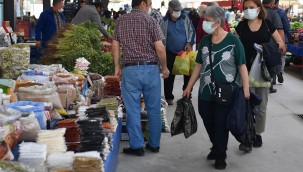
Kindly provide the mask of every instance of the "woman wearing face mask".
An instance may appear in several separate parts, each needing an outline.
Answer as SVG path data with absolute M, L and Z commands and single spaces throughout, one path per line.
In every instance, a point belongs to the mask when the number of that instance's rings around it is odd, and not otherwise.
M 260 0 L 244 0 L 243 4 L 244 14 L 244 19 L 240 22 L 236 28 L 236 33 L 239 37 L 245 49 L 246 60 L 246 64 L 249 71 L 256 56 L 257 52 L 254 46 L 254 42 L 260 45 L 270 41 L 270 37 L 272 35 L 275 41 L 279 44 L 279 48 L 282 49 L 284 48 L 283 42 L 278 32 L 271 22 L 265 19 L 266 15 L 265 9 L 264 9 Z M 262 139 L 261 135 L 265 130 L 265 126 L 267 105 L 269 89 L 264 87 L 260 87 L 256 88 L 251 88 L 251 92 L 252 91 L 264 99 L 258 107 L 258 113 L 256 116 L 256 122 L 255 126 L 256 132 L 256 139 L 253 145 L 240 145 L 239 148 L 242 151 L 248 152 L 252 150 L 252 146 L 257 147 L 261 147 L 263 143 L 262 144 Z M 271 34 L 268 33 L 268 29 Z
M 214 5 L 219 6 L 217 2 L 209 2 L 207 6 L 205 5 L 201 5 L 199 8 L 199 13 L 200 17 L 199 21 L 197 25 L 196 34 L 196 46 L 198 49 L 199 45 L 199 44 L 202 38 L 206 35 L 208 34 L 203 30 L 202 24 L 204 20 L 203 13 L 204 9 L 208 6 L 210 6 Z M 230 32 L 230 28 L 228 22 L 227 18 L 226 20 L 225 18 L 224 30 L 228 32 Z
M 214 100 L 214 96 L 213 85 L 211 81 L 211 65 L 213 68 L 214 78 L 216 82 L 220 82 L 229 83 L 235 81 L 238 86 L 242 85 L 245 96 L 248 100 L 250 96 L 249 90 L 248 75 L 246 66 L 244 49 L 239 39 L 231 33 L 224 30 L 225 10 L 217 5 L 213 5 L 206 8 L 203 14 L 204 18 L 203 25 L 203 30 L 209 34 L 202 38 L 196 59 L 196 65 L 189 82 L 183 93 L 183 96 L 189 96 L 190 92 L 196 81 L 200 78 L 200 86 L 198 94 L 198 108 L 210 140 L 212 144 L 211 152 L 207 156 L 207 160 L 215 160 L 215 169 L 225 169 L 227 164 L 225 160 L 227 156 L 226 154 L 229 132 L 226 128 L 226 123 L 229 106 L 216 103 Z M 211 52 L 212 65 L 210 64 L 209 49 Z

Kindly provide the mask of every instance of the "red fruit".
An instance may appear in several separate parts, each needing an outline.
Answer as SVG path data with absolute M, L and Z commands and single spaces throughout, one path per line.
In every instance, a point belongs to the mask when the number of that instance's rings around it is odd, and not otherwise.
M 177 55 L 179 56 L 182 56 L 184 52 L 185 51 L 180 51 L 180 53 L 179 51 Z

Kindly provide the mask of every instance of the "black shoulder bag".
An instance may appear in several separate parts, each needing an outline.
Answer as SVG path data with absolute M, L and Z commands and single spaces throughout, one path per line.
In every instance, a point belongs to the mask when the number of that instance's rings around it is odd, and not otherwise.
M 214 77 L 213 64 L 211 56 L 211 50 L 212 44 L 211 37 L 210 35 L 209 50 L 209 57 L 211 72 L 211 80 L 213 87 L 213 94 L 215 97 L 215 101 L 219 104 L 227 105 L 231 104 L 233 97 L 235 91 L 238 87 L 235 82 L 238 72 L 238 68 L 236 71 L 235 77 L 233 81 L 229 83 L 224 83 L 215 81 Z
M 263 48 L 263 57 L 265 61 L 265 63 L 269 71 L 271 71 L 271 69 L 279 65 L 282 65 L 281 54 L 280 50 L 279 49 L 279 45 L 273 38 L 271 33 L 265 20 L 262 21 L 264 21 L 267 28 L 267 31 L 270 36 L 270 41 L 262 44 Z

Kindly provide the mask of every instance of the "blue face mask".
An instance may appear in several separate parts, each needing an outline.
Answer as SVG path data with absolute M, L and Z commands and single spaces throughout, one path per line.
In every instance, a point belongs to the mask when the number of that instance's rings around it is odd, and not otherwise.
M 255 9 L 248 9 L 244 10 L 244 18 L 248 19 L 249 20 L 253 20 L 257 18 L 259 13 L 258 10 L 258 8 L 253 8 Z
M 209 34 L 212 34 L 215 30 L 217 27 L 218 26 L 216 26 L 212 28 L 212 26 L 215 22 L 216 21 L 212 22 L 208 21 L 203 21 L 203 22 L 202 26 L 204 31 Z

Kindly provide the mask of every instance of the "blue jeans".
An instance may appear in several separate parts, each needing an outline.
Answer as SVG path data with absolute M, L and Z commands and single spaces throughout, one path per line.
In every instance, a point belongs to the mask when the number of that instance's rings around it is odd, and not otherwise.
M 143 93 L 146 109 L 148 114 L 148 120 L 149 138 L 148 142 L 150 146 L 155 148 L 160 146 L 161 131 L 162 125 L 160 108 L 161 104 L 161 85 L 159 69 L 157 65 L 138 65 L 134 66 L 124 67 L 122 70 L 122 82 L 121 86 L 122 94 L 127 116 L 126 126 L 127 128 L 130 140 L 130 147 L 135 150 L 144 146 L 144 139 L 141 128 L 140 113 L 141 110 L 140 105 L 140 98 Z

